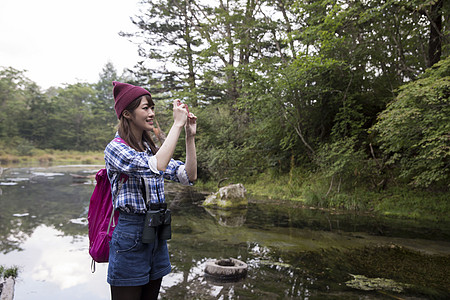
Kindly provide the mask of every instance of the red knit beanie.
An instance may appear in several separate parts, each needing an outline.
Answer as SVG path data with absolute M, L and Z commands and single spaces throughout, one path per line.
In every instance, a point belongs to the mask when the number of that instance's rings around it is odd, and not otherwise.
M 130 84 L 113 81 L 113 91 L 115 103 L 114 107 L 118 118 L 120 119 L 120 117 L 123 111 L 131 102 L 139 97 L 145 95 L 149 95 L 151 98 L 151 94 L 148 91 L 141 87 L 132 85 Z

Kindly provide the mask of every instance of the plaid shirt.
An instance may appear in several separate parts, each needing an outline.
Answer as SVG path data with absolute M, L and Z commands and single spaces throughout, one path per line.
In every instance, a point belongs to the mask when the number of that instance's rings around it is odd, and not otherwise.
M 118 187 L 118 179 L 120 174 L 124 174 L 128 176 L 128 180 L 123 185 L 118 196 L 113 204 L 116 209 L 121 209 L 133 213 L 146 213 L 146 207 L 143 182 L 142 178 L 146 178 L 149 185 L 150 197 L 149 201 L 153 203 L 158 202 L 165 202 L 164 187 L 164 179 L 166 179 L 181 183 L 185 185 L 192 185 L 185 170 L 183 162 L 177 160 L 171 159 L 165 171 L 153 172 L 149 164 L 150 159 L 153 155 L 147 144 L 147 152 L 139 152 L 125 144 L 112 140 L 105 149 L 105 160 L 108 177 L 112 185 L 112 195 L 116 194 Z M 116 133 L 116 138 L 119 137 Z

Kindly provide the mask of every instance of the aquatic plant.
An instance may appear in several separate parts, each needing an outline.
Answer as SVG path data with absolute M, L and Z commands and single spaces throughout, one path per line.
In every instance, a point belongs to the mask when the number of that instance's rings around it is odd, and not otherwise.
M 0 266 L 0 277 L 7 278 L 11 277 L 16 278 L 17 278 L 19 272 L 19 268 L 16 266 L 8 268 L 3 267 L 5 266 Z

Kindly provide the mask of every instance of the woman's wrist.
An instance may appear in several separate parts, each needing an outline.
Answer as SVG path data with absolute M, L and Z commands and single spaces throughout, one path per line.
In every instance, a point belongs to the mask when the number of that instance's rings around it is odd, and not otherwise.
M 177 122 L 175 121 L 172 126 L 173 127 L 180 130 L 181 131 L 184 126 L 185 125 L 180 122 Z

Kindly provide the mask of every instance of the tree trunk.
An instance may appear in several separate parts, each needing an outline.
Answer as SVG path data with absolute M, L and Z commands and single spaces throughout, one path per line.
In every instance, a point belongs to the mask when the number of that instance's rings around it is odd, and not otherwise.
M 185 35 L 187 55 L 188 69 L 188 76 L 187 80 L 189 85 L 190 92 L 194 91 L 196 87 L 195 79 L 194 62 L 192 46 L 191 27 L 191 23 L 188 14 L 190 10 L 190 1 L 187 1 L 187 2 L 184 7 L 185 29 Z M 193 98 L 195 99 L 192 99 L 192 104 L 195 108 L 198 105 L 197 98 Z
M 441 10 L 443 5 L 443 0 L 440 0 L 433 4 L 431 8 L 431 13 L 427 11 L 427 15 L 430 21 L 430 35 L 429 40 L 428 59 L 428 63 L 427 67 L 431 67 L 436 63 L 440 61 L 441 56 L 442 44 L 442 14 Z

